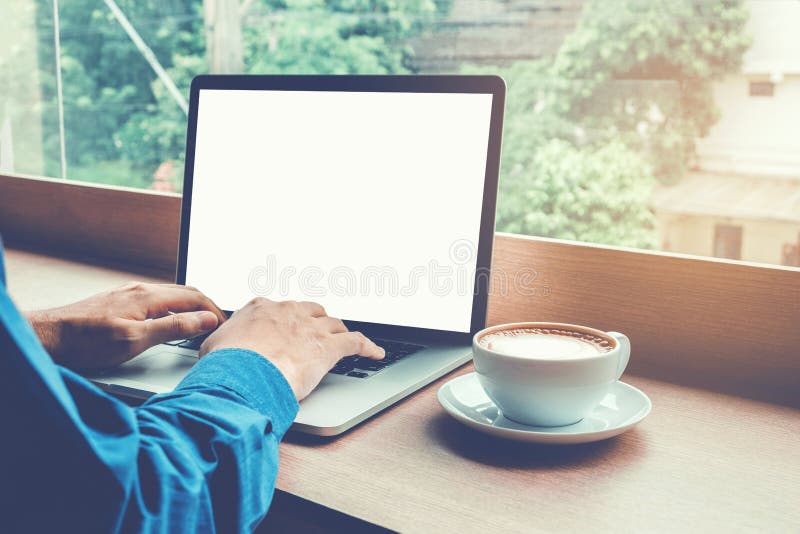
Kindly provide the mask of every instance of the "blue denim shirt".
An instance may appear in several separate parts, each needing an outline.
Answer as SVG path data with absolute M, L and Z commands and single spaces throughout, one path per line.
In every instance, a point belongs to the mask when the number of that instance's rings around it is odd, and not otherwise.
M 273 493 L 278 467 L 278 444 L 296 416 L 298 405 L 287 381 L 273 365 L 256 353 L 238 349 L 217 350 L 200 360 L 173 392 L 156 395 L 138 408 L 129 407 L 69 370 L 55 365 L 6 292 L 0 243 L 0 532 L 242 532 L 252 530 L 267 512 Z

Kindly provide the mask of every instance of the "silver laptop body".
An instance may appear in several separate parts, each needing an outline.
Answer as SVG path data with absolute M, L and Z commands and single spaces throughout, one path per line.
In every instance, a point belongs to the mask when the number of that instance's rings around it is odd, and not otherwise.
M 485 326 L 505 90 L 502 79 L 491 76 L 201 76 L 192 81 L 177 282 L 199 287 L 229 313 L 257 294 L 278 300 L 317 300 L 333 315 L 341 317 L 351 330 L 360 330 L 387 349 L 386 363 L 352 357 L 344 358 L 303 402 L 292 429 L 318 435 L 337 435 L 470 360 L 472 335 Z M 279 268 L 272 257 L 258 264 L 246 262 L 263 238 L 262 255 L 279 249 L 282 259 L 296 254 L 298 266 L 288 257 L 290 268 L 312 265 L 320 271 L 334 264 L 358 272 L 373 252 L 382 268 L 393 258 L 419 257 L 418 265 L 399 268 L 401 276 L 434 263 L 419 250 L 429 246 L 440 268 L 451 267 L 451 280 L 434 289 L 418 282 L 376 295 L 373 285 L 348 295 L 330 288 L 304 292 L 260 279 Z M 148 350 L 119 367 L 89 378 L 115 395 L 142 399 L 173 389 L 197 361 L 199 340 L 178 340 Z M 360 202 L 386 203 L 359 226 L 351 210 L 326 216 L 327 227 L 341 226 L 342 239 L 352 244 L 353 265 L 346 263 L 348 256 L 328 258 L 326 242 L 317 243 L 318 258 L 305 247 L 296 249 L 287 235 L 304 234 L 298 223 L 252 229 L 255 220 L 240 219 L 256 197 L 271 198 L 273 190 L 280 199 L 258 217 L 286 209 L 284 220 L 318 202 L 313 214 L 328 205 L 356 197 Z M 388 165 L 367 183 L 392 175 L 383 189 L 396 188 L 387 198 L 381 188 L 364 187 L 358 162 L 372 158 L 379 163 L 396 157 L 397 165 Z M 221 239 L 208 221 L 212 218 L 230 222 L 224 232 L 238 237 Z M 324 184 L 311 169 L 316 157 L 327 158 Z M 261 142 L 275 150 L 264 156 L 243 145 Z M 325 190 L 315 199 L 299 193 L 317 185 Z M 219 169 L 243 165 L 233 178 L 221 176 Z M 418 205 L 417 198 L 436 203 L 435 213 Z M 407 209 L 395 205 L 412 199 Z M 303 151 L 304 158 L 286 152 Z M 406 235 L 404 228 L 420 227 Z

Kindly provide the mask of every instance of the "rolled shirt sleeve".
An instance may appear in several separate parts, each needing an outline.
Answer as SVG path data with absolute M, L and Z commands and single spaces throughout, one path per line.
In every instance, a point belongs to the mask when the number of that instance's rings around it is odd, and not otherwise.
M 16 310 L 0 282 L 0 418 L 3 430 L 0 439 L 0 532 L 72 531 L 77 532 L 248 532 L 265 516 L 271 500 L 278 469 L 278 444 L 295 417 L 299 406 L 286 380 L 270 362 L 254 352 L 232 348 L 212 353 L 201 359 L 174 391 L 153 397 L 135 409 L 110 396 L 74 372 L 54 365 L 28 324 Z
M 269 507 L 278 470 L 278 444 L 294 419 L 299 407 L 290 386 L 275 366 L 255 352 L 239 349 L 226 349 L 206 355 L 172 392 L 155 396 L 136 410 L 136 417 L 143 444 L 153 453 L 139 456 L 139 481 L 135 504 L 126 515 L 126 526 L 133 530 L 161 530 L 164 526 L 168 532 L 204 530 L 213 523 L 218 532 L 249 532 L 256 526 Z M 190 497 L 184 510 L 180 508 L 185 496 Z M 187 521 L 193 514 L 197 522 Z
M 281 439 L 293 422 L 299 407 L 292 390 L 282 373 L 270 362 L 258 353 L 248 350 L 235 348 L 218 350 L 207 355 L 194 367 L 176 388 L 174 393 L 195 391 L 213 394 L 219 389 L 225 389 L 235 393 L 254 410 L 269 416 L 273 434 Z M 153 398 L 160 401 L 171 393 Z M 210 384 L 214 386 L 211 390 L 207 389 Z

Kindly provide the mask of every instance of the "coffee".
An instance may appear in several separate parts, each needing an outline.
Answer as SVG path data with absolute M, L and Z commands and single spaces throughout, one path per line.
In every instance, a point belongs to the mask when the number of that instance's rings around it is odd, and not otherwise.
M 625 335 L 617 332 L 605 332 L 591 328 L 563 323 L 528 322 L 500 325 L 482 330 L 473 336 L 473 355 L 476 373 L 482 388 L 507 419 L 529 426 L 560 426 L 573 424 L 585 417 L 597 406 L 624 372 L 630 357 L 630 341 Z
M 512 356 L 547 359 L 562 359 L 579 358 L 606 353 L 614 348 L 613 343 L 606 338 L 591 333 L 561 328 L 522 327 L 491 331 L 479 338 L 479 344 L 491 351 Z

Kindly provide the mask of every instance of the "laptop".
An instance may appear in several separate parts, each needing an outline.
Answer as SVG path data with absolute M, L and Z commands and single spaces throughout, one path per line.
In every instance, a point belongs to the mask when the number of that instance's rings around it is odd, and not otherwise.
M 349 329 L 361 331 L 387 350 L 382 362 L 353 356 L 343 358 L 301 404 L 293 429 L 319 435 L 337 435 L 470 360 L 472 336 L 485 326 L 499 165 L 505 86 L 501 78 L 485 76 L 208 76 L 195 77 L 191 87 L 177 279 L 177 283 L 198 287 L 229 314 L 257 295 L 276 300 L 308 300 L 322 303 L 329 315 L 343 319 Z M 140 398 L 172 390 L 196 362 L 201 338 L 157 345 L 119 367 L 90 378 L 112 393 Z

